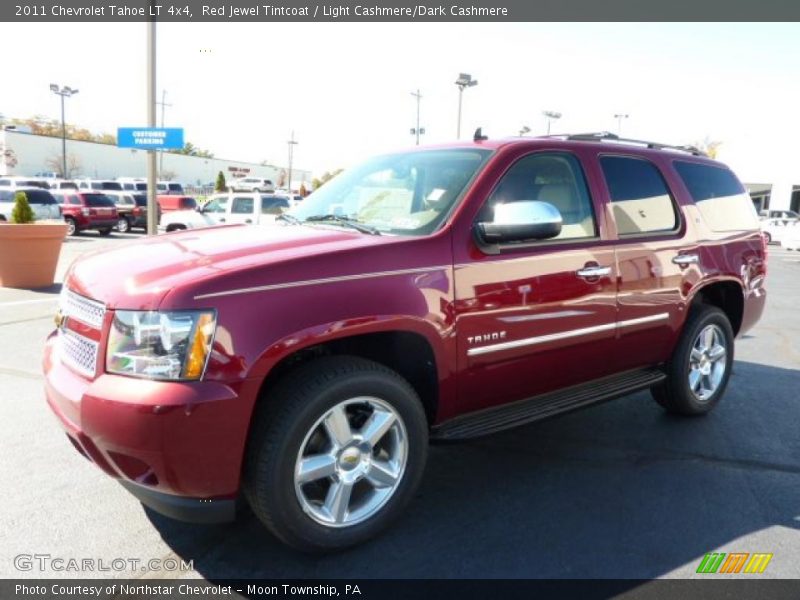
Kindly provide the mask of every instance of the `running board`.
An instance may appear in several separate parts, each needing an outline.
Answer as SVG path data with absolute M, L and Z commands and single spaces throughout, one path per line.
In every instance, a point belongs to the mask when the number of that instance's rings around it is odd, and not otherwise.
M 486 435 L 585 407 L 650 387 L 663 381 L 666 376 L 663 371 L 655 368 L 647 368 L 623 373 L 526 399 L 457 417 L 432 429 L 431 440 L 451 440 L 466 439 Z

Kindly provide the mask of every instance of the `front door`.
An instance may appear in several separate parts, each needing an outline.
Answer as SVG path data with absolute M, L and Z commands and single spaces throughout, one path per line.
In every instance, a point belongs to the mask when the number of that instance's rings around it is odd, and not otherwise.
M 532 153 L 519 158 L 499 180 L 477 217 L 476 221 L 492 221 L 495 206 L 501 203 L 536 200 L 553 204 L 562 215 L 563 224 L 560 235 L 551 239 L 511 244 L 494 249 L 495 254 L 482 250 L 475 240 L 462 254 L 456 249 L 455 284 L 458 351 L 461 373 L 459 411 L 471 411 L 533 396 L 608 374 L 615 347 L 616 319 L 616 273 L 613 240 L 608 240 L 596 216 L 600 205 L 594 202 L 579 158 L 568 151 Z

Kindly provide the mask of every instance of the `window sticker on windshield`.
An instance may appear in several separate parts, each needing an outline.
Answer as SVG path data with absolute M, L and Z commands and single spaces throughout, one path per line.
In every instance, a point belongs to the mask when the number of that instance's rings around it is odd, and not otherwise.
M 439 200 L 446 191 L 445 189 L 441 188 L 433 188 L 426 198 L 429 201 L 435 202 Z

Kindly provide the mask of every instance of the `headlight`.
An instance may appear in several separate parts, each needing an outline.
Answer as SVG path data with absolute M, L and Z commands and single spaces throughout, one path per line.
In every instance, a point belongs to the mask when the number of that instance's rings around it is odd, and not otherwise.
M 176 311 L 172 312 L 142 311 L 127 311 L 117 310 L 113 319 L 108 341 L 106 361 L 106 371 L 113 373 L 157 379 L 182 380 L 196 380 L 202 377 L 210 353 L 216 325 L 216 315 L 214 311 Z

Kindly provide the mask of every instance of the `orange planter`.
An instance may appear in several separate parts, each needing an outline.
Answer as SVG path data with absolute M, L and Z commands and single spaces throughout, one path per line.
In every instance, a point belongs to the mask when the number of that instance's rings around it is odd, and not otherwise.
M 36 223 L 32 224 L 0 224 L 0 287 L 33 288 L 46 287 L 53 284 L 61 246 L 67 231 L 67 225 L 63 223 Z

